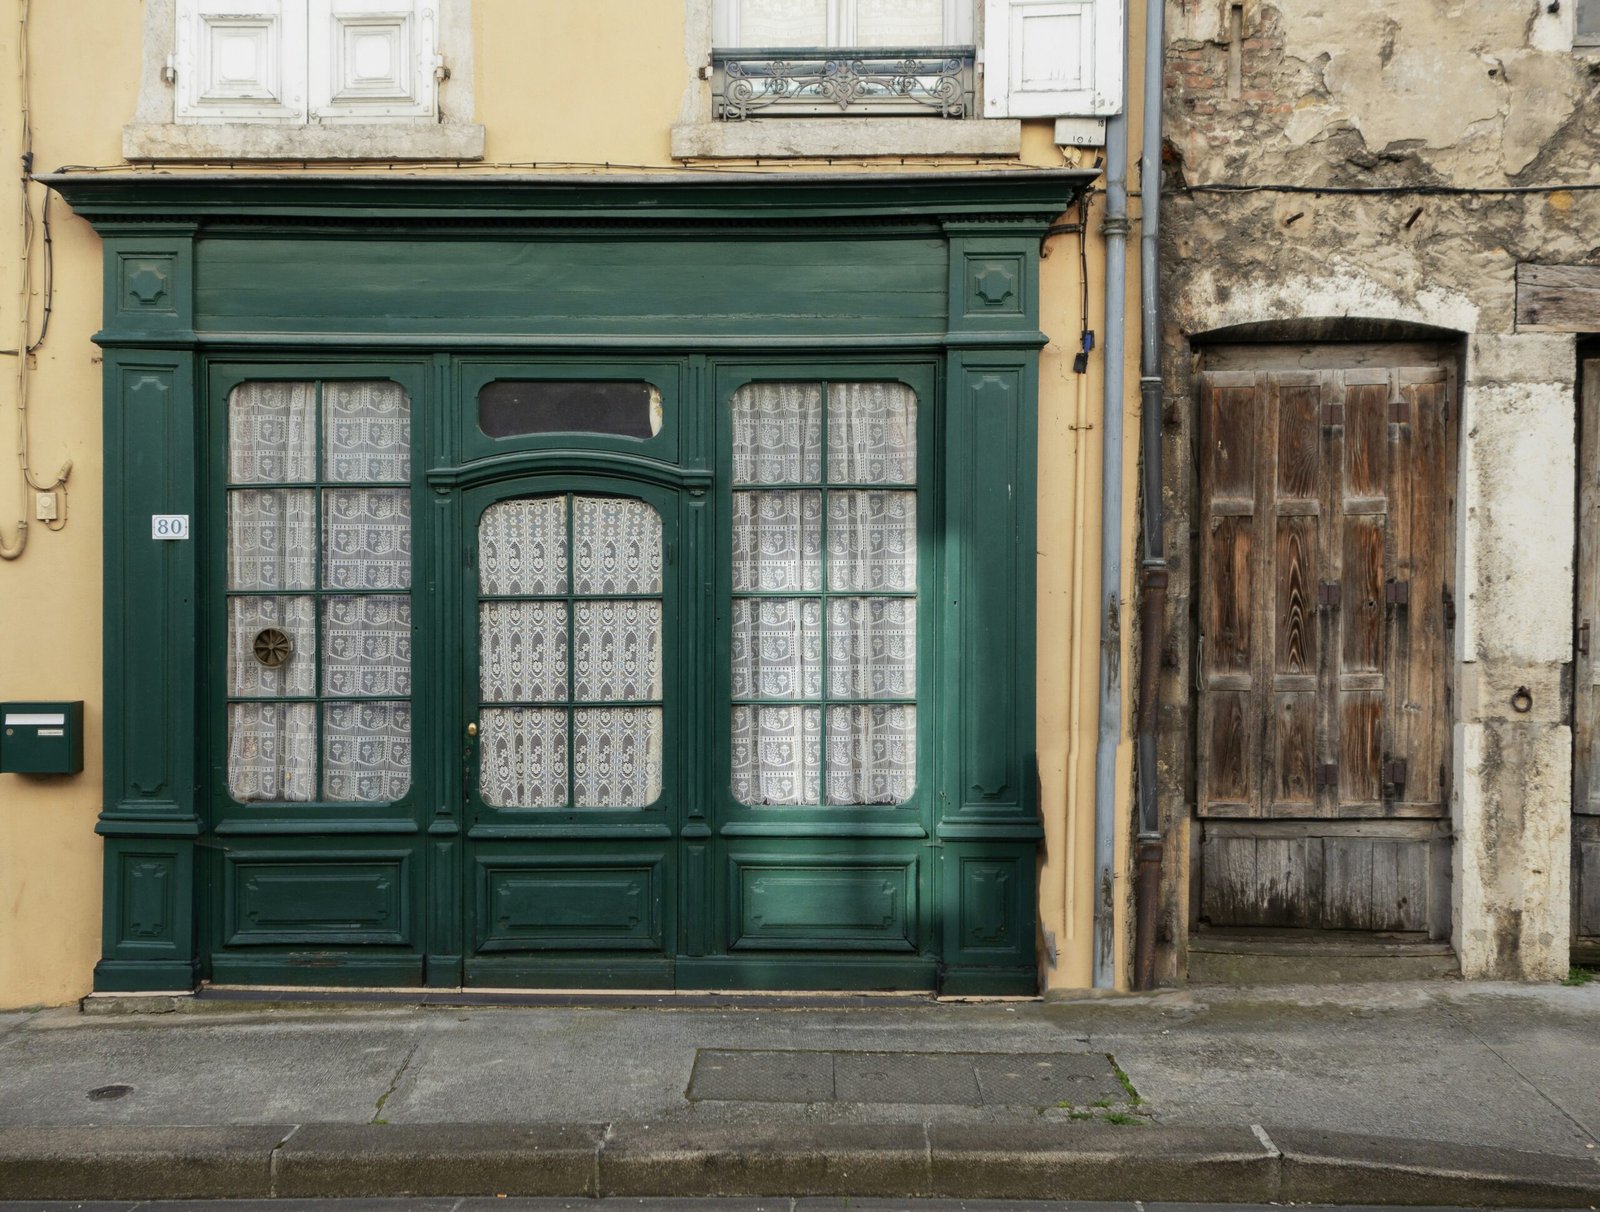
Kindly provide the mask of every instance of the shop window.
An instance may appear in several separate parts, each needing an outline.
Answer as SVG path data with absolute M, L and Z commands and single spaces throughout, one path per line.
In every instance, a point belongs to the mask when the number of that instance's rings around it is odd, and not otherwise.
M 405 795 L 411 783 L 412 619 L 411 615 L 410 402 L 404 390 L 391 382 L 248 382 L 233 388 L 228 401 L 227 693 L 228 790 L 239 802 L 391 802 Z
M 893 805 L 907 802 L 915 791 L 917 738 L 918 476 L 917 395 L 902 383 L 752 383 L 733 395 L 732 586 L 732 788 L 735 800 L 748 805 Z

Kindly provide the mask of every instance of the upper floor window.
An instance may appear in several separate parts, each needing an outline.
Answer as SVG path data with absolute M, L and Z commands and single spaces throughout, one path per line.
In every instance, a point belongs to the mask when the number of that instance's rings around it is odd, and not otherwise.
M 815 114 L 892 114 L 968 118 L 974 110 L 973 0 L 718 0 L 714 9 L 713 79 L 717 116 L 724 119 Z
M 227 121 L 291 123 L 320 122 L 363 122 L 434 117 L 436 110 L 436 76 L 444 66 L 437 49 L 436 15 L 428 0 L 178 0 L 175 51 L 172 64 L 175 90 L 174 117 L 180 123 Z
M 964 118 L 977 116 L 978 8 L 982 4 L 983 74 L 981 115 L 998 118 L 1108 115 L 1121 109 L 1124 0 L 713 0 L 713 105 L 718 118 L 737 120 L 760 116 L 888 114 Z
M 716 0 L 714 42 L 717 48 L 813 48 L 836 47 L 875 48 L 922 48 L 964 46 L 973 42 L 973 0 Z

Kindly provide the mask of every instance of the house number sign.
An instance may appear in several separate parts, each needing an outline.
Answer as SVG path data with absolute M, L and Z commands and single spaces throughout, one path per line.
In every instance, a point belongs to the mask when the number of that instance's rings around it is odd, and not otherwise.
M 189 515 L 152 515 L 152 539 L 157 540 L 187 540 L 189 536 Z

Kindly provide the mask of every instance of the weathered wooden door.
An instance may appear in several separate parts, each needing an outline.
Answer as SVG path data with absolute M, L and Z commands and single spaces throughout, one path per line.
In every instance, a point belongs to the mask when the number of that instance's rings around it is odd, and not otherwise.
M 1600 664 L 1596 652 L 1600 628 L 1600 358 L 1582 362 L 1580 390 L 1580 465 L 1577 624 L 1574 711 L 1573 876 L 1572 933 L 1575 957 L 1591 960 L 1600 954 L 1600 754 L 1595 743 L 1600 723 Z
M 1214 926 L 1277 926 L 1441 934 L 1448 930 L 1447 631 L 1450 627 L 1451 383 L 1446 368 L 1364 352 L 1355 358 L 1336 347 L 1290 350 L 1261 347 L 1209 353 L 1201 382 L 1197 802 L 1203 830 L 1200 920 Z

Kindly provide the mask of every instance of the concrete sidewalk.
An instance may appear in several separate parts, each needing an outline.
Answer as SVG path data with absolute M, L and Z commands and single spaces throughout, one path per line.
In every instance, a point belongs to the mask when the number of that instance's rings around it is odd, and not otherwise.
M 388 1195 L 904 1196 L 1585 1206 L 1600 1203 L 1600 989 L 1439 983 L 1335 988 L 1217 989 L 1071 1002 L 958 1004 L 853 998 L 687 1005 L 653 996 L 586 1006 L 465 1006 L 448 1004 L 270 1004 L 182 999 L 171 1013 L 131 1013 L 132 998 L 0 1017 L 0 1198 L 191 1198 Z

